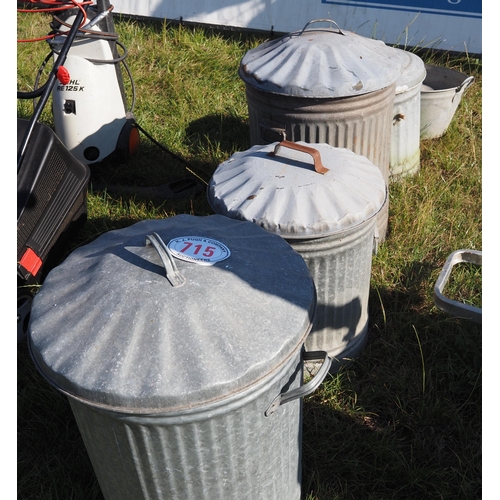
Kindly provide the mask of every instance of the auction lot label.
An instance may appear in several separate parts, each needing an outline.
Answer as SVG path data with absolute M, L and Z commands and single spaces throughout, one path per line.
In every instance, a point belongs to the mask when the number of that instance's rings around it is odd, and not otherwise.
M 228 247 L 219 241 L 204 237 L 198 236 L 185 236 L 170 240 L 167 246 L 173 256 L 181 260 L 187 261 L 202 265 L 212 265 L 217 262 L 227 259 L 230 255 L 230 251 Z

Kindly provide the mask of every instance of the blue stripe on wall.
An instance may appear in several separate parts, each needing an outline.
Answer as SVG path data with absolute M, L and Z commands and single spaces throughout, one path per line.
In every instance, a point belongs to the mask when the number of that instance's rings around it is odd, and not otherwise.
M 362 7 L 384 9 L 399 11 L 414 12 L 419 12 L 429 14 L 437 14 L 451 16 L 469 17 L 478 18 L 482 18 L 482 4 L 481 0 L 380 0 L 376 2 L 365 1 L 361 0 L 349 1 L 321 0 L 325 4 L 334 4 L 352 7 Z

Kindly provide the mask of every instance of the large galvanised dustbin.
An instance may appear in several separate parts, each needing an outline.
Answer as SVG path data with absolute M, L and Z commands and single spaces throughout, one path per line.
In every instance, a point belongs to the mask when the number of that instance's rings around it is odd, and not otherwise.
M 304 341 L 312 325 L 316 304 L 315 286 L 303 258 L 284 240 L 249 222 L 236 221 L 218 215 L 203 217 L 180 215 L 168 219 L 143 221 L 124 229 L 109 232 L 75 251 L 49 275 L 34 300 L 28 334 L 29 349 L 36 367 L 53 387 L 67 395 L 104 496 L 108 500 L 126 500 L 301 499 L 301 455 L 302 397 L 314 391 L 328 372 L 331 360 L 325 353 L 304 353 Z M 303 364 L 310 357 L 325 360 L 320 374 L 303 384 Z
M 401 76 L 402 62 L 395 49 L 378 40 L 371 39 L 331 26 L 337 24 L 330 20 L 312 20 L 301 30 L 264 43 L 246 53 L 240 62 L 239 75 L 245 83 L 249 117 L 251 145 L 260 145 L 287 140 L 295 142 L 326 143 L 335 147 L 346 148 L 366 157 L 379 168 L 387 184 L 389 183 L 390 156 L 393 110 L 396 91 L 396 80 Z M 380 242 L 384 241 L 387 233 L 389 214 L 388 196 L 378 216 Z
M 396 48 L 397 53 L 401 60 L 402 66 L 402 72 L 396 83 L 396 94 L 393 107 L 393 114 L 391 140 L 390 169 L 390 182 L 404 177 L 416 174 L 420 168 L 420 127 L 421 105 L 421 87 L 426 75 L 425 64 L 419 56 L 411 52 Z
M 252 146 L 248 151 L 235 153 L 226 161 L 219 165 L 209 182 L 207 195 L 210 205 L 215 212 L 235 219 L 250 221 L 284 238 L 305 260 L 316 284 L 318 303 L 314 325 L 305 343 L 307 350 L 326 350 L 333 359 L 331 372 L 339 371 L 340 366 L 361 353 L 368 338 L 368 303 L 370 287 L 372 256 L 377 243 L 377 230 L 376 218 L 387 197 L 387 187 L 379 169 L 366 158 L 344 148 L 335 148 L 327 144 L 313 144 L 284 141 L 268 145 Z

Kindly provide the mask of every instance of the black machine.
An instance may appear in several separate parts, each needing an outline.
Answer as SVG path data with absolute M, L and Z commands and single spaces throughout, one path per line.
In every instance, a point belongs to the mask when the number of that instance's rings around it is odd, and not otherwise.
M 44 124 L 36 123 L 34 127 L 17 176 L 17 266 L 18 282 L 28 284 L 41 283 L 44 267 L 62 250 L 62 244 L 65 239 L 81 227 L 86 218 L 87 211 L 86 194 L 90 173 L 89 167 L 79 161 L 71 154 L 52 130 Z M 17 134 L 18 150 L 29 126 L 29 120 L 17 119 Z

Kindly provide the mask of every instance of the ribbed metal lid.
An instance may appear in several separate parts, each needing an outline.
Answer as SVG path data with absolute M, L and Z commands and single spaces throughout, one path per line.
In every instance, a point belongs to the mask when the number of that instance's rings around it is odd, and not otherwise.
M 290 143 L 285 142 L 253 147 L 246 151 L 235 153 L 226 161 L 219 165 L 210 180 L 207 190 L 208 200 L 214 212 L 236 219 L 251 221 L 269 231 L 290 239 L 319 237 L 343 232 L 375 216 L 383 206 L 386 196 L 386 186 L 381 171 L 365 157 L 343 148 L 336 148 L 328 144 L 309 144 L 301 141 Z M 289 148 L 286 144 L 290 144 L 318 152 L 323 166 L 330 170 L 323 174 L 316 172 L 312 154 Z M 270 156 L 278 146 L 278 154 Z
M 168 219 L 142 221 L 127 228 L 106 233 L 93 242 L 74 251 L 62 264 L 51 271 L 33 302 L 28 337 L 31 355 L 37 367 L 52 385 L 69 395 L 94 405 L 125 412 L 177 411 L 210 405 L 245 391 L 277 369 L 300 349 L 311 327 L 316 303 L 314 284 L 303 258 L 280 237 L 269 233 L 252 223 L 233 220 L 217 215 L 202 217 L 179 215 Z M 172 249 L 181 252 L 186 245 L 177 243 L 184 237 L 198 238 L 190 249 L 191 255 L 218 255 L 219 250 L 229 249 L 218 262 L 209 265 L 173 258 L 183 284 L 174 287 L 166 278 L 166 267 L 154 245 L 146 245 L 146 236 L 156 232 L 166 244 L 173 242 Z
M 419 56 L 411 52 L 400 49 L 395 49 L 397 54 L 400 59 L 402 68 L 401 73 L 396 83 L 396 94 L 402 93 L 410 89 L 423 82 L 426 76 L 426 71 L 425 64 Z
M 382 41 L 366 38 L 351 32 L 329 27 L 308 26 L 313 23 L 325 22 L 337 24 L 329 20 L 315 20 L 309 22 L 302 31 L 290 33 L 278 39 L 266 42 L 247 52 L 240 62 L 239 74 L 243 81 L 256 88 L 267 92 L 299 97 L 324 98 L 335 98 L 361 95 L 385 88 L 394 83 L 401 73 L 401 62 L 394 48 L 388 46 Z

